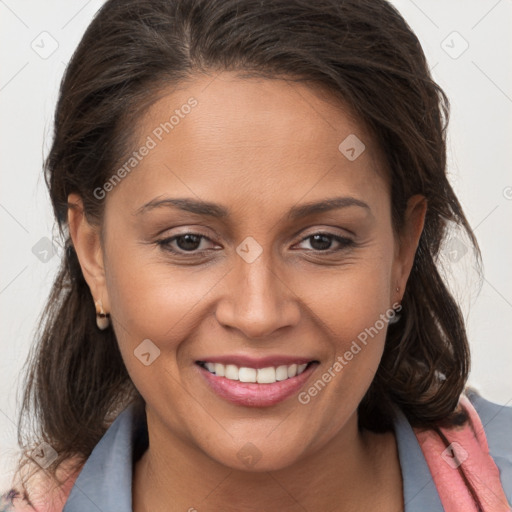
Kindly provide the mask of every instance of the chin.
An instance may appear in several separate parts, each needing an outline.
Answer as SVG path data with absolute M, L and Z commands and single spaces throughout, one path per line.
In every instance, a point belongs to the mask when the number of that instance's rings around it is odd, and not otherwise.
M 219 449 L 218 443 L 215 447 L 215 450 L 205 450 L 208 455 L 218 463 L 234 470 L 252 472 L 264 472 L 281 470 L 294 464 L 302 457 L 303 453 L 304 442 L 297 443 L 294 445 L 283 445 L 283 439 L 276 439 L 278 443 L 269 442 L 264 434 L 259 441 L 253 438 L 253 441 L 247 441 L 235 442 L 230 446 L 225 446 L 224 449 Z

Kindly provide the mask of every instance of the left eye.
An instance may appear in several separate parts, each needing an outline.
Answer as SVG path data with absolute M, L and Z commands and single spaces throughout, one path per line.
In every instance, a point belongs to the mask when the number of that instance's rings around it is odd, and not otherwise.
M 185 233 L 158 241 L 157 244 L 166 250 L 178 254 L 191 254 L 204 252 L 207 249 L 198 250 L 203 239 L 212 242 L 209 238 L 203 235 L 195 233 Z M 318 252 L 336 252 L 350 246 L 354 243 L 351 239 L 328 233 L 315 233 L 302 239 L 301 243 L 309 240 L 313 251 Z M 337 249 L 332 249 L 331 247 L 333 240 L 341 246 Z M 179 250 L 172 246 L 174 242 Z
M 301 242 L 303 242 L 307 240 L 311 240 L 310 245 L 312 245 L 314 250 L 320 252 L 335 252 L 340 250 L 353 244 L 353 240 L 347 238 L 332 234 L 328 233 L 316 233 L 304 238 Z M 332 250 L 330 246 L 331 246 L 332 240 L 336 241 L 342 248 Z

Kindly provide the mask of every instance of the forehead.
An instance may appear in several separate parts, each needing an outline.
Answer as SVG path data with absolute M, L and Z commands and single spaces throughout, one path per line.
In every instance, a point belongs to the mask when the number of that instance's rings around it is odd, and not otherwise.
M 134 148 L 150 147 L 115 192 L 125 196 L 126 204 L 136 207 L 158 195 L 193 196 L 225 203 L 237 201 L 245 208 L 297 203 L 302 197 L 310 201 L 322 196 L 349 194 L 367 199 L 373 195 L 376 201 L 385 189 L 376 148 L 371 137 L 342 102 L 317 87 L 281 79 L 241 78 L 232 73 L 224 72 L 213 76 L 203 76 L 163 94 L 141 118 L 136 129 L 138 139 Z M 137 204 L 132 204 L 134 193 L 137 197 Z
M 153 105 L 142 119 L 141 126 L 143 135 L 155 130 L 162 123 L 171 120 L 173 138 L 177 145 L 201 146 L 203 151 L 217 151 L 219 143 L 233 143 L 233 149 L 241 148 L 294 147 L 296 152 L 301 146 L 310 155 L 312 148 L 322 151 L 330 145 L 336 151 L 340 142 L 349 134 L 356 134 L 365 141 L 367 148 L 373 144 L 370 138 L 349 108 L 342 101 L 318 86 L 280 79 L 242 78 L 232 72 L 222 72 L 214 76 L 200 76 L 167 94 L 161 93 L 162 98 Z M 198 104 L 192 108 L 186 108 L 192 97 Z M 163 138 L 168 133 L 164 129 Z

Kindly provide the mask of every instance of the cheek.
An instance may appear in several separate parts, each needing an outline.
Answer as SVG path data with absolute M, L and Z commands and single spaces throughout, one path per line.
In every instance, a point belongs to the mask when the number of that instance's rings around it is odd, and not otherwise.
M 389 310 L 390 304 L 389 300 L 390 296 L 392 261 L 389 245 L 385 242 L 379 245 L 375 243 L 364 251 L 364 255 L 352 262 L 349 266 L 322 274 L 317 273 L 313 279 L 309 276 L 303 276 L 302 281 L 302 293 L 314 310 L 318 319 L 323 321 L 324 325 L 341 343 L 345 344 L 356 337 L 367 328 L 373 326 L 383 313 Z
M 145 261 L 125 250 L 114 265 L 107 284 L 116 335 L 123 360 L 131 380 L 149 408 L 162 414 L 166 428 L 184 437 L 191 436 L 187 417 L 192 409 L 195 423 L 203 411 L 194 409 L 187 389 L 186 376 L 180 371 L 179 358 L 187 359 L 188 343 L 181 343 L 191 338 L 197 323 L 197 308 L 201 309 L 201 300 L 215 283 L 212 277 L 198 273 L 173 270 L 171 266 Z M 145 356 L 149 352 L 149 365 Z
M 357 408 L 373 380 L 382 356 L 390 313 L 389 292 L 391 269 L 391 258 L 385 258 L 386 251 L 379 252 L 376 247 L 373 256 L 355 266 L 349 271 L 341 273 L 334 278 L 319 280 L 315 295 L 309 294 L 310 303 L 315 305 L 314 311 L 320 336 L 329 345 L 329 354 L 312 381 L 298 396 L 299 403 L 304 406 L 304 411 L 308 411 L 312 428 L 322 429 L 322 436 L 318 436 L 317 442 L 320 443 L 335 435 Z
M 192 267 L 185 269 L 168 265 L 154 257 L 141 257 L 140 250 L 119 250 L 112 260 L 111 271 L 107 280 L 107 284 L 113 318 L 118 320 L 124 338 L 130 339 L 133 344 L 147 338 L 152 339 L 159 346 L 170 346 L 184 335 L 196 308 L 200 308 L 208 293 L 222 275 L 217 271 L 194 271 Z
M 379 247 L 376 243 L 370 251 L 366 251 L 365 257 L 345 271 L 317 280 L 316 287 L 304 284 L 310 290 L 308 296 L 318 322 L 318 327 L 329 340 L 332 351 L 327 367 L 332 367 L 331 376 L 325 374 L 325 380 L 336 381 L 331 388 L 336 389 L 347 398 L 346 403 L 352 402 L 357 404 L 372 381 L 379 364 L 383 352 L 389 319 L 392 312 L 389 299 L 390 295 L 392 261 L 392 248 L 384 241 Z M 334 372 L 337 378 L 331 378 Z
M 111 314 L 121 354 L 129 375 L 135 386 L 148 402 L 159 396 L 161 400 L 172 395 L 174 406 L 179 407 L 179 402 L 185 399 L 180 383 L 182 378 L 178 364 L 180 356 L 185 356 L 189 345 L 180 343 L 189 338 L 194 331 L 195 308 L 201 308 L 201 301 L 215 283 L 214 277 L 204 273 L 178 271 L 169 266 L 143 260 L 136 251 L 120 250 L 111 260 L 111 271 L 107 280 L 108 291 L 111 307 Z

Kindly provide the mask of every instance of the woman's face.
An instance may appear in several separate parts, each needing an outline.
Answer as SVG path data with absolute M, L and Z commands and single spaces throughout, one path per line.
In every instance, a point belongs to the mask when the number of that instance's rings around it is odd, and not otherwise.
M 124 362 L 134 383 L 146 401 L 150 434 L 155 440 L 174 439 L 224 465 L 235 468 L 280 469 L 355 431 L 357 407 L 372 381 L 381 358 L 392 305 L 401 299 L 423 224 L 426 204 L 417 196 L 409 202 L 403 243 L 399 244 L 392 231 L 390 193 L 374 142 L 340 105 L 304 85 L 277 80 L 240 79 L 228 72 L 215 77 L 202 77 L 157 101 L 136 127 L 139 138 L 132 160 L 97 195 L 107 191 L 101 250 L 98 232 L 70 210 L 70 227 L 83 270 L 95 300 L 102 298 L 103 308 L 110 313 Z M 294 364 L 309 364 L 301 375 L 293 377 Z M 248 384 L 233 379 L 258 379 L 269 382 Z M 216 376 L 198 362 L 209 363 Z

